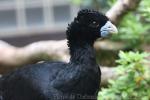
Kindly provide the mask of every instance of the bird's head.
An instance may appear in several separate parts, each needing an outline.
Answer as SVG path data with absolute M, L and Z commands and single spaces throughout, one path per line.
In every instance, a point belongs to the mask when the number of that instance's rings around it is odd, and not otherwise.
M 80 43 L 84 41 L 85 42 L 90 41 L 94 41 L 99 38 L 107 37 L 113 34 L 118 32 L 116 26 L 112 24 L 108 18 L 104 15 L 101 13 L 100 13 L 97 11 L 85 9 L 80 11 L 79 10 L 77 17 L 76 16 L 74 20 L 69 26 L 67 32 L 67 38 L 69 41 L 73 41 L 76 40 L 80 42 Z

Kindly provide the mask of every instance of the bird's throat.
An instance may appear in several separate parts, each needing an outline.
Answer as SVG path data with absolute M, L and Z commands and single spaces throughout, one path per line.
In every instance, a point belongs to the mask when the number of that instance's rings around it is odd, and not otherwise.
M 77 46 L 72 47 L 70 50 L 70 56 L 71 54 L 70 62 L 77 64 L 87 64 L 87 63 L 92 65 L 96 64 L 95 51 L 93 46 L 88 44 L 85 45 Z

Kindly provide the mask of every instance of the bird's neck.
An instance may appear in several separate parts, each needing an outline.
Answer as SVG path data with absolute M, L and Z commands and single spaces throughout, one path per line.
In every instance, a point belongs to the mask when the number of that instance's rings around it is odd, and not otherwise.
M 93 47 L 93 45 L 85 44 L 81 45 L 78 45 L 74 46 L 71 48 L 70 49 L 70 56 L 71 54 L 70 62 L 73 63 L 78 64 L 82 64 L 95 65 L 96 64 L 95 51 Z

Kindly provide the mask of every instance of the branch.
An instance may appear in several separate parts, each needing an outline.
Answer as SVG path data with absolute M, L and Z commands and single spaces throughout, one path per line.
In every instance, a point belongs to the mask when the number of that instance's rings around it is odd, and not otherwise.
M 15 68 L 16 67 L 31 63 L 32 63 L 43 60 L 47 59 L 47 58 L 55 60 L 67 61 L 69 59 L 67 47 L 66 42 L 66 40 L 61 40 L 63 41 L 41 41 L 33 43 L 21 48 L 15 47 L 3 41 L 0 41 L 0 50 L 1 54 L 0 61 L 0 73 L 3 73 Z
M 120 22 L 120 21 L 123 17 L 124 16 L 130 11 L 134 11 L 138 6 L 141 0 L 118 0 L 115 4 L 106 14 L 107 17 L 108 15 L 108 19 L 109 17 L 111 21 L 116 24 Z
M 0 73 L 4 73 L 17 67 L 20 66 L 31 63 L 35 63 L 42 60 L 47 60 L 47 59 L 51 60 L 55 60 L 68 62 L 69 60 L 69 53 L 67 45 L 67 41 L 66 40 L 62 40 L 60 41 L 41 41 L 33 43 L 21 48 L 15 47 L 3 41 L 0 41 L 0 50 L 1 54 L 0 61 Z M 116 49 L 118 50 L 124 47 L 123 46 L 121 43 L 114 43 L 107 41 L 102 41 L 100 42 L 96 42 L 94 46 L 97 51 L 99 51 L 101 48 L 106 49 Z M 116 47 L 112 46 L 115 45 L 116 45 Z
M 116 79 L 117 77 L 117 75 L 114 68 L 108 67 L 103 67 L 105 66 L 101 67 L 102 76 L 101 77 L 101 84 L 102 86 L 106 86 L 108 84 L 108 80 L 112 79 Z

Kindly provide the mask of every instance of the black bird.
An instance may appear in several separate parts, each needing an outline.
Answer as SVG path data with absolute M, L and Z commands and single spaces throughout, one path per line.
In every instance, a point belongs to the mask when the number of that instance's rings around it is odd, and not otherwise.
M 68 42 L 68 46 L 70 51 L 71 58 L 69 63 L 59 62 L 47 62 L 30 65 L 24 67 L 3 76 L 0 80 L 0 100 L 79 100 L 83 99 L 88 100 L 96 100 L 97 93 L 99 89 L 100 84 L 101 74 L 98 64 L 96 62 L 95 56 L 95 52 L 93 46 L 95 40 L 102 37 L 106 37 L 111 34 L 117 32 L 117 31 L 116 27 L 112 24 L 106 16 L 102 14 L 97 11 L 85 9 L 80 11 L 79 11 L 78 15 L 74 19 L 74 21 L 69 25 L 67 30 L 66 33 Z

